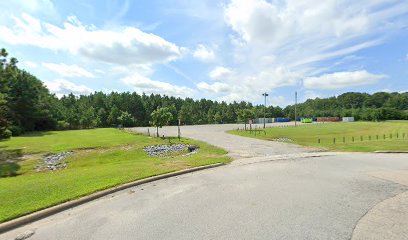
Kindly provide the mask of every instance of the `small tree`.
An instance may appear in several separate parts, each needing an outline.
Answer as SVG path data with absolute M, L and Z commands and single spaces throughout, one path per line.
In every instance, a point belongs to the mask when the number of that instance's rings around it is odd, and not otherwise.
M 134 124 L 134 120 L 132 116 L 132 115 L 125 111 L 126 112 L 122 112 L 118 119 L 118 120 L 123 127 L 132 127 Z
M 156 127 L 156 134 L 158 138 L 159 136 L 158 128 L 160 127 L 160 128 L 169 124 L 169 123 L 173 118 L 173 116 L 170 111 L 169 108 L 165 107 L 161 107 L 163 108 L 159 108 L 151 113 L 151 119 L 150 124 Z
M 237 112 L 238 118 L 240 121 L 244 121 L 245 126 L 245 130 L 247 129 L 246 126 L 246 125 L 249 120 L 254 118 L 255 114 L 253 109 L 242 109 Z

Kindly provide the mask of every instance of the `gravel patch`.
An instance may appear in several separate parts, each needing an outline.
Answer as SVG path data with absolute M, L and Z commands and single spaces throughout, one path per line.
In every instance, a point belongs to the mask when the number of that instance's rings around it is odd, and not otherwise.
M 295 140 L 288 138 L 274 138 L 276 139 L 272 139 L 272 141 L 287 142 L 292 142 Z
M 43 160 L 43 162 L 37 166 L 35 168 L 37 172 L 46 169 L 54 171 L 57 170 L 65 169 L 67 165 L 66 162 L 63 161 L 67 156 L 74 153 L 73 151 L 68 151 L 57 154 L 51 155 L 46 156 Z
M 172 153 L 180 152 L 188 150 L 190 153 L 185 155 L 190 155 L 198 150 L 198 146 L 186 144 L 173 144 L 169 145 L 159 145 L 145 146 L 144 151 L 150 156 L 159 156 L 166 155 Z

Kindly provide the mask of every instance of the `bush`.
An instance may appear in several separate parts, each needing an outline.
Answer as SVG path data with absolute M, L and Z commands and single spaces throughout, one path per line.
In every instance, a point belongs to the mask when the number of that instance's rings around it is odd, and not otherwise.
M 61 131 L 62 130 L 68 130 L 70 128 L 70 124 L 68 122 L 64 121 L 59 121 L 58 120 L 56 129 Z
M 24 132 L 22 128 L 18 126 L 11 126 L 9 130 L 11 131 L 13 137 L 14 136 L 18 136 L 22 134 Z
M 11 137 L 12 135 L 12 133 L 9 129 L 3 128 L 1 129 L 0 130 L 0 139 L 7 139 Z

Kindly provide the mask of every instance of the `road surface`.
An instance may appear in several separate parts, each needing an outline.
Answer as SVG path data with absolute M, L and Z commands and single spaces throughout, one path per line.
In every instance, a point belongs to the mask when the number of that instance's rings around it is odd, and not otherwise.
M 146 184 L 128 189 L 71 209 L 6 233 L 0 236 L 1 240 L 28 236 L 32 239 L 188 239 L 406 239 L 407 230 L 405 223 L 408 218 L 408 156 L 403 154 L 339 153 L 325 153 L 288 144 L 265 141 L 224 134 L 223 131 L 237 126 L 231 125 L 183 127 L 183 136 L 206 141 L 229 150 L 234 162 L 229 165 Z M 174 128 L 170 127 L 163 129 L 166 134 L 172 134 Z M 136 129 L 141 132 L 147 129 Z

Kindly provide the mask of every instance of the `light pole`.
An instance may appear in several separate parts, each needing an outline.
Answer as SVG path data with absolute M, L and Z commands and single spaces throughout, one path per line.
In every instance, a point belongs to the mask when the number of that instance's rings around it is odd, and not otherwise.
M 269 96 L 266 92 L 261 95 L 264 96 L 265 101 L 264 110 L 264 123 L 263 127 L 265 130 L 266 118 L 266 97 Z
M 295 91 L 295 127 L 297 127 L 297 91 Z

